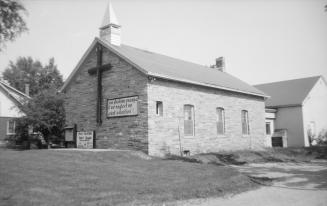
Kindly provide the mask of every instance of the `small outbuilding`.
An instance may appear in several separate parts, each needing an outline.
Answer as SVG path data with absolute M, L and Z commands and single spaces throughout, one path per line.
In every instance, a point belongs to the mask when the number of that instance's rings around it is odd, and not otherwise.
M 327 130 L 327 85 L 323 76 L 316 76 L 312 77 L 262 84 L 254 86 L 272 97 L 266 101 L 266 135 L 267 133 L 266 145 L 269 146 L 296 147 L 309 146 L 316 143 L 315 139 L 326 134 Z

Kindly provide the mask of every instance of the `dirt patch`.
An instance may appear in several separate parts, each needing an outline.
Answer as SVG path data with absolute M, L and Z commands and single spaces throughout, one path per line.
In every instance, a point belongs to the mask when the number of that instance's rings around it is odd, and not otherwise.
M 233 154 L 225 154 L 198 154 L 200 155 L 187 156 L 183 156 L 185 157 L 172 155 L 166 157 L 166 160 L 177 160 L 185 162 L 195 163 L 208 164 L 212 164 L 218 166 L 224 166 L 230 164 L 238 165 L 242 165 L 246 163 L 247 162 L 243 162 L 237 161 Z
M 271 186 L 273 184 L 273 180 L 274 181 L 278 178 L 263 177 L 253 176 L 249 175 L 247 176 L 251 179 L 250 180 L 257 184 L 263 185 L 266 186 Z
M 305 162 L 326 161 L 327 153 L 327 147 L 311 147 L 309 148 L 271 148 L 261 151 L 242 150 L 240 151 L 224 151 L 217 153 L 212 153 L 200 154 L 189 156 L 179 156 L 171 155 L 166 157 L 167 160 L 177 160 L 185 162 L 195 163 L 212 164 L 217 166 L 232 165 L 242 165 L 254 163 L 298 163 Z
M 195 155 L 187 158 L 196 159 L 192 161 L 197 161 L 203 163 L 207 163 L 227 165 L 242 165 L 252 163 L 272 163 L 295 162 L 308 162 L 313 161 L 318 159 L 321 160 L 327 159 L 327 147 L 311 147 L 309 148 L 271 148 L 261 151 L 252 151 L 248 150 L 234 151 L 224 151 L 217 153 L 212 153 Z

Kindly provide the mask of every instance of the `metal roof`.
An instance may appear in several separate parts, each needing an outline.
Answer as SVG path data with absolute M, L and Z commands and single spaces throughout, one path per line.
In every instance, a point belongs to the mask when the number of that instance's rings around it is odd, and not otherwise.
M 239 79 L 225 72 L 222 72 L 217 69 L 211 68 L 197 64 L 174 58 L 148 51 L 135 48 L 127 45 L 115 46 L 97 37 L 82 58 L 70 76 L 69 76 L 61 90 L 62 91 L 65 89 L 83 61 L 91 50 L 92 47 L 98 42 L 111 51 L 125 60 L 146 75 L 177 81 L 203 86 L 215 88 L 258 96 L 267 97 L 265 93 Z
M 277 107 L 296 106 L 300 106 L 303 102 L 313 87 L 316 83 L 322 76 L 315 76 L 312 77 L 297 79 L 282 81 L 263 84 L 255 85 L 255 87 L 263 91 L 267 94 L 271 96 L 266 102 L 266 107 Z

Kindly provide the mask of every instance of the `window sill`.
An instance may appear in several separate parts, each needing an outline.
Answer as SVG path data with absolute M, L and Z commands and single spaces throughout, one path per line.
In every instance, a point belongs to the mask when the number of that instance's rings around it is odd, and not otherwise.
M 224 134 L 218 134 L 217 137 L 221 138 L 225 138 L 228 137 Z
M 194 138 L 196 136 L 192 135 L 184 135 L 184 138 Z
M 242 134 L 242 137 L 250 137 L 250 134 Z
M 6 135 L 16 135 L 16 133 L 6 133 Z

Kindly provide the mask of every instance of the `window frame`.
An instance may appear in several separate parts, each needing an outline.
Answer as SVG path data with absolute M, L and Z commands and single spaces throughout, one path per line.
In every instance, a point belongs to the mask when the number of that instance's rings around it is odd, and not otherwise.
M 315 121 L 310 121 L 308 125 L 307 133 L 309 137 L 310 136 L 313 137 L 317 135 L 316 132 L 316 125 Z
M 163 102 L 161 101 L 156 101 L 156 116 L 163 116 Z M 160 105 L 161 107 L 159 107 Z M 161 108 L 161 110 L 159 109 Z
M 242 134 L 243 136 L 247 136 L 250 135 L 250 128 L 249 119 L 248 110 L 242 110 L 241 113 L 241 118 Z M 245 114 L 244 117 L 246 118 L 243 118 L 243 114 Z M 246 128 L 246 131 L 243 130 Z M 246 121 L 243 121 L 244 120 Z
M 12 119 L 11 119 L 7 121 L 7 127 L 6 134 L 9 135 L 15 135 L 16 133 L 16 121 Z M 13 122 L 13 132 L 10 132 L 9 130 L 10 126 L 10 122 Z
M 266 130 L 266 135 L 271 135 L 272 134 L 271 129 L 271 122 L 265 122 L 266 128 L 265 126 Z M 267 133 L 267 125 L 269 129 L 269 133 Z
M 216 110 L 216 125 L 217 135 L 220 136 L 224 136 L 226 132 L 225 123 L 225 109 L 222 107 L 217 107 Z M 222 125 L 222 132 L 220 133 L 218 124 L 221 122 L 219 120 L 218 122 L 220 114 L 219 111 L 221 111 L 221 118 L 219 119 L 223 120 L 221 121 Z
M 189 137 L 194 137 L 195 135 L 195 109 L 194 105 L 188 104 L 184 104 L 183 109 L 183 116 L 184 132 L 184 136 Z M 192 124 L 192 134 L 187 133 L 185 132 L 186 130 L 185 131 L 186 126 L 184 125 L 186 125 L 186 121 L 191 121 L 185 119 L 186 115 L 185 115 L 186 113 L 185 112 L 187 107 L 191 108 L 191 114 L 192 120 L 191 118 Z

